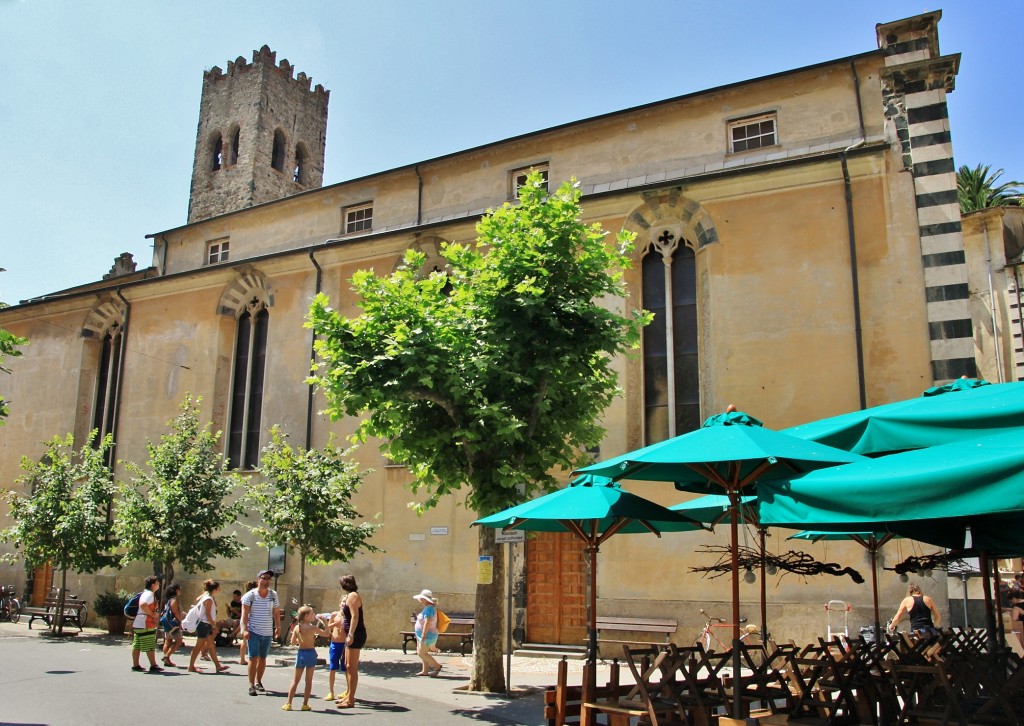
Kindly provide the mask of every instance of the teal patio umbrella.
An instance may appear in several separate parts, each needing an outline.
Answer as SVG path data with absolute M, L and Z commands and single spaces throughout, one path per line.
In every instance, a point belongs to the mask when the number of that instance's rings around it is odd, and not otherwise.
M 844 540 L 856 542 L 865 548 L 870 555 L 872 584 L 874 623 L 874 643 L 881 643 L 881 633 L 877 573 L 877 554 L 879 549 L 890 540 L 898 536 L 891 532 L 881 531 L 844 532 L 814 531 L 804 530 L 787 538 L 818 542 L 824 540 Z
M 596 578 L 597 556 L 601 544 L 613 535 L 627 533 L 651 533 L 658 536 L 667 531 L 691 531 L 708 528 L 693 519 L 622 489 L 619 484 L 605 477 L 590 475 L 583 475 L 576 478 L 565 488 L 477 520 L 472 524 L 503 529 L 552 532 L 568 531 L 586 543 L 589 581 L 588 614 L 588 662 L 596 663 Z
M 977 379 L 959 379 L 949 384 L 929 389 L 918 397 L 823 419 L 786 429 L 784 433 L 862 454 L 873 456 L 939 445 L 1024 426 L 1024 382 L 993 384 Z
M 767 429 L 754 417 L 731 408 L 724 413 L 708 418 L 701 428 L 683 435 L 580 469 L 578 473 L 596 474 L 617 480 L 632 479 L 672 482 L 678 490 L 710 494 L 723 494 L 729 498 L 730 537 L 732 556 L 732 599 L 734 671 L 739 674 L 739 606 L 738 527 L 741 496 L 755 494 L 760 482 L 787 477 L 800 473 L 862 460 L 862 456 Z M 734 702 L 734 717 L 739 718 L 741 706 L 738 694 Z

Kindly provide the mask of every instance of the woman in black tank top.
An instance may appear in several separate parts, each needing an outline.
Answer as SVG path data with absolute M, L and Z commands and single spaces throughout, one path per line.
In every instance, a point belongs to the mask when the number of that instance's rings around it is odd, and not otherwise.
M 358 667 L 361 650 L 366 641 L 366 631 L 361 597 L 358 592 L 358 587 L 354 576 L 347 575 L 339 578 L 339 583 L 343 590 L 348 593 L 342 605 L 342 614 L 347 634 L 345 654 L 346 675 L 348 691 L 343 698 L 337 701 L 337 706 L 342 709 L 355 706 L 355 696 L 358 683 Z

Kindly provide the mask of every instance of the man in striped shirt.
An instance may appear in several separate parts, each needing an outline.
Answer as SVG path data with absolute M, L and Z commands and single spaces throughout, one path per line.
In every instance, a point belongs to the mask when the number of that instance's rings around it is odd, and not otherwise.
M 262 680 L 272 638 L 277 635 L 280 623 L 281 610 L 277 593 L 269 587 L 270 581 L 274 574 L 272 570 L 264 570 L 257 575 L 257 587 L 242 596 L 241 636 L 247 643 L 249 690 L 249 695 L 254 696 L 265 691 Z

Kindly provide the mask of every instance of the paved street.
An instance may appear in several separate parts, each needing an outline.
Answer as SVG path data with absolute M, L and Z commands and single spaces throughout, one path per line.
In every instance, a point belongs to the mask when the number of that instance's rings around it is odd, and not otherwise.
M 221 675 L 186 673 L 188 656 L 175 655 L 176 668 L 157 674 L 131 672 L 130 642 L 89 628 L 79 636 L 61 639 L 38 636 L 38 629 L 29 632 L 24 618 L 20 624 L 0 623 L 0 724 L 93 724 L 188 723 L 246 724 L 330 718 L 354 719 L 364 723 L 375 718 L 381 724 L 415 724 L 425 726 L 466 722 L 502 724 L 543 724 L 542 693 L 535 689 L 555 681 L 555 660 L 513 659 L 512 691 L 529 693 L 512 699 L 457 692 L 468 680 L 471 659 L 457 655 L 440 656 L 443 668 L 438 678 L 413 677 L 420 663 L 414 654 L 405 655 L 399 650 L 364 650 L 357 708 L 340 710 L 322 699 L 327 692 L 327 672 L 319 668 L 314 679 L 313 713 L 300 713 L 301 695 L 293 702 L 296 712 L 281 712 L 293 670 L 289 665 L 273 665 L 276 656 L 292 659 L 293 650 L 275 649 L 264 682 L 271 693 L 255 697 L 248 696 L 245 668 L 237 663 L 237 650 L 221 649 L 220 654 L 231 670 Z

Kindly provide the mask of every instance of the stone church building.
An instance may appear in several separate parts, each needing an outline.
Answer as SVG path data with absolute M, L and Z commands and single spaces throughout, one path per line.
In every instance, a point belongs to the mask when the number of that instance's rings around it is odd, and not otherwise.
M 324 291 L 339 311 L 357 314 L 348 280 L 361 268 L 387 275 L 410 247 L 424 251 L 431 269 L 442 241 L 471 241 L 481 214 L 511 200 L 529 169 L 538 169 L 555 185 L 573 176 L 581 180 L 585 221 L 637 233 L 635 263 L 628 275 L 629 305 L 654 311 L 640 354 L 617 361 L 623 395 L 606 411 L 600 457 L 612 456 L 690 430 L 732 402 L 774 429 L 915 395 L 937 383 L 977 373 L 976 350 L 988 328 L 972 318 L 972 293 L 958 204 L 946 96 L 953 92 L 960 56 L 939 51 L 939 11 L 876 26 L 877 45 L 860 54 L 597 116 L 323 187 L 328 91 L 265 47 L 204 74 L 187 224 L 152 234 L 153 262 L 143 270 L 122 258 L 104 279 L 0 310 L 0 326 L 32 341 L 1 383 L 15 404 L 0 438 L 0 481 L 14 482 L 20 456 L 38 457 L 51 436 L 72 431 L 80 442 L 93 427 L 115 435 L 117 458 L 144 462 L 146 440 L 160 437 L 187 392 L 200 397 L 232 467 L 251 477 L 271 425 L 282 425 L 296 445 L 322 446 L 331 434 L 350 435 L 354 421 L 331 422 L 320 414 L 324 400 L 306 385 L 313 339 L 303 324 L 312 296 Z M 447 611 L 471 611 L 477 575 L 475 516 L 452 497 L 420 517 L 408 507 L 410 474 L 367 443 L 355 455 L 369 472 L 355 505 L 383 525 L 374 541 L 383 551 L 343 564 L 307 568 L 306 597 L 321 611 L 337 601 L 337 575 L 354 572 L 367 605 L 370 647 L 396 646 L 420 588 L 432 588 Z M 724 544 L 724 534 L 615 537 L 602 547 L 598 587 L 600 614 L 676 618 L 678 642 L 689 642 L 700 628 L 699 609 L 727 612 L 728 578 L 704 579 L 689 568 L 713 563 L 701 544 Z M 581 551 L 569 536 L 543 535 L 512 546 L 517 640 L 537 643 L 582 644 L 584 601 Z M 770 629 L 780 638 L 810 639 L 824 631 L 823 604 L 835 598 L 853 603 L 855 624 L 870 622 L 870 590 L 836 578 L 773 577 L 768 583 Z M 268 564 L 268 553 L 241 530 L 249 549 L 237 560 L 221 562 L 215 573 L 228 593 Z M 148 568 L 143 565 L 70 579 L 84 598 L 115 585 L 133 589 Z M 48 571 L 0 564 L 0 581 L 42 595 L 50 585 Z M 805 545 L 816 557 L 868 571 L 863 549 L 834 544 Z M 298 561 L 289 552 L 278 585 L 285 603 L 298 594 Z M 686 497 L 657 484 L 629 483 L 627 488 L 667 505 Z M 935 549 L 903 541 L 882 551 L 885 565 Z M 882 601 L 895 604 L 906 586 L 890 575 L 882 577 Z M 744 611 L 756 620 L 758 586 L 744 586 Z M 772 552 L 800 549 L 779 532 L 768 538 Z M 937 572 L 930 588 L 948 609 L 945 577 Z M 180 574 L 187 595 L 197 594 L 201 578 Z

